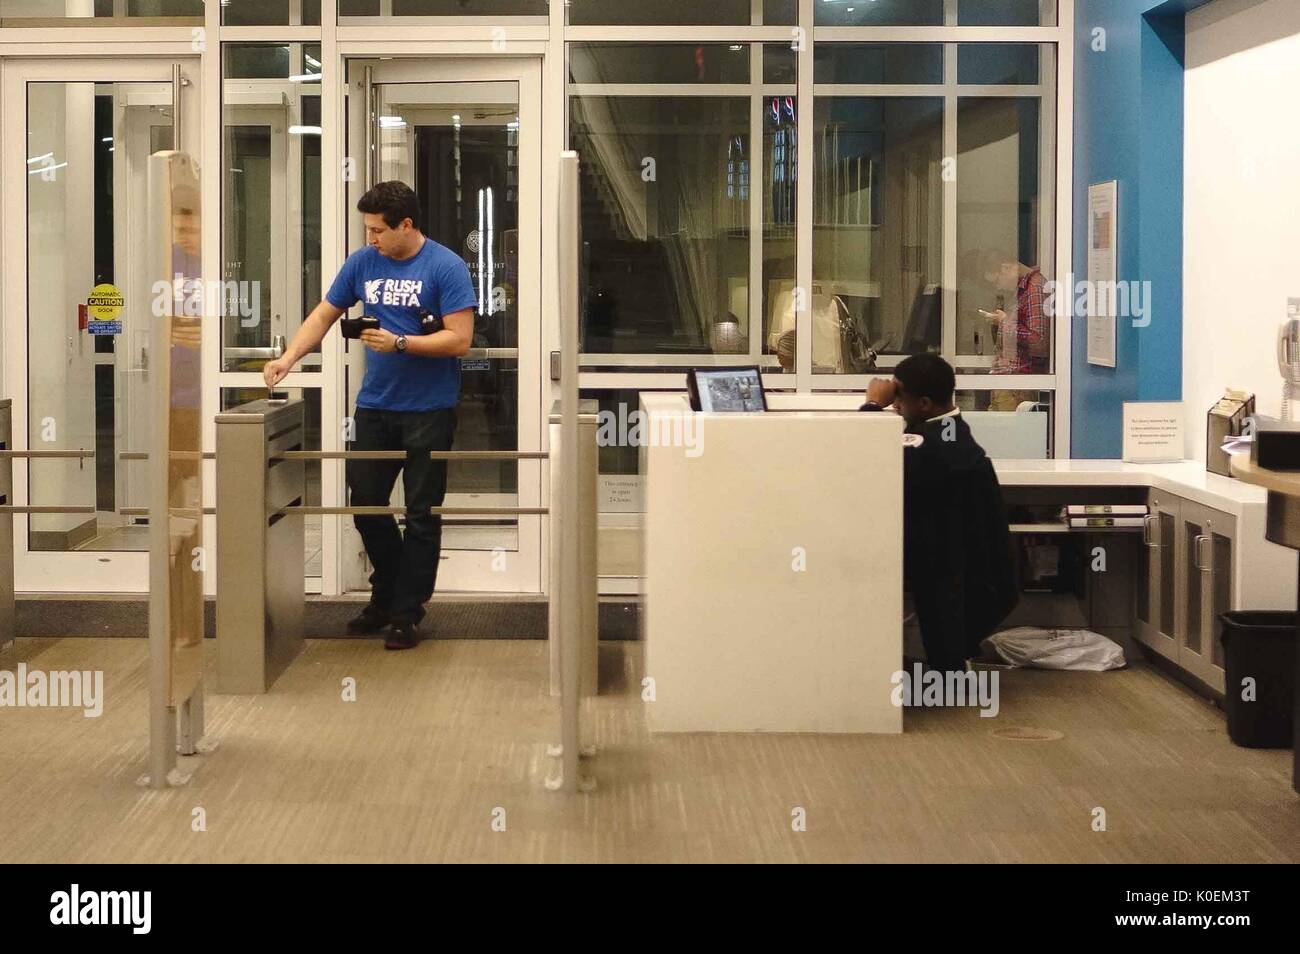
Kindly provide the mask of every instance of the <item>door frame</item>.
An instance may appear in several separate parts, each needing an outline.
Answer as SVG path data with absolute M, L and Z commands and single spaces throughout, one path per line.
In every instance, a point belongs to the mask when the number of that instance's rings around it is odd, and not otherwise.
M 543 316 L 543 175 L 542 59 L 540 55 L 476 56 L 429 50 L 376 60 L 377 52 L 349 49 L 342 65 L 350 102 L 364 103 L 366 95 L 354 71 L 369 65 L 373 84 L 516 82 L 519 90 L 519 219 L 518 416 L 517 446 L 521 451 L 544 448 L 543 418 L 549 391 L 542 383 Z M 541 593 L 543 585 L 543 517 L 536 515 L 518 516 L 518 550 L 506 552 L 505 569 L 496 568 L 498 554 L 492 550 L 446 550 L 439 572 L 439 590 L 481 593 Z M 361 239 L 360 219 L 352 210 L 366 180 L 365 156 L 355 160 L 356 178 L 342 183 L 345 200 L 339 211 L 336 239 L 340 263 Z M 518 461 L 518 507 L 541 507 L 549 497 L 544 481 L 546 474 L 541 460 Z M 349 142 L 365 142 L 364 108 L 345 108 L 346 135 L 336 137 L 337 167 L 342 169 Z M 357 545 L 354 537 L 349 544 L 350 520 L 336 521 L 340 591 L 347 591 L 347 553 Z M 343 373 L 346 360 L 338 343 L 337 382 L 340 417 L 349 412 Z
M 176 65 L 184 82 L 173 88 L 173 101 L 181 111 L 181 147 L 195 157 L 201 156 L 202 133 L 199 56 L 169 54 L 160 56 L 6 58 L 3 64 L 3 115 L 7 128 L 28 130 L 27 85 L 32 82 L 87 83 L 174 83 Z M 3 196 L 3 260 L 24 263 L 24 269 L 13 269 L 4 283 L 4 391 L 12 399 L 13 449 L 29 449 L 27 262 L 27 189 L 14 183 L 26 180 L 26 135 L 8 135 L 0 149 L 0 168 L 7 186 Z M 29 549 L 29 520 L 26 514 L 13 515 L 15 550 L 14 586 L 17 592 L 148 592 L 148 552 L 144 551 L 34 551 Z M 13 503 L 29 504 L 29 471 L 22 458 L 13 462 Z M 56 505 L 83 506 L 95 504 L 93 500 L 59 500 Z

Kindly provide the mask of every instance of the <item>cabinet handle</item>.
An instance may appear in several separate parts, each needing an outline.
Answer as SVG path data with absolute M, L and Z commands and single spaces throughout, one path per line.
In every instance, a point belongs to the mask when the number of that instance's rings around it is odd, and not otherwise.
M 1207 534 L 1197 534 L 1194 538 L 1194 549 L 1193 560 L 1195 568 L 1203 573 L 1209 572 L 1210 567 L 1202 563 L 1201 556 L 1201 545 L 1209 539 Z
M 1151 531 L 1152 521 L 1155 520 L 1157 515 L 1153 514 L 1148 514 L 1143 518 L 1142 533 L 1142 537 L 1144 545 L 1152 549 L 1157 545 L 1153 541 L 1153 535 Z

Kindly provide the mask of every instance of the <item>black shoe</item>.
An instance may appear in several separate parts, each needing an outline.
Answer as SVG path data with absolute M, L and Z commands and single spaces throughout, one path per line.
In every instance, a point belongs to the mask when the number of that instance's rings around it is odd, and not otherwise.
M 400 650 L 413 648 L 419 643 L 419 632 L 413 623 L 404 621 L 393 623 L 384 645 L 386 650 Z
M 368 603 L 364 610 L 356 617 L 346 624 L 347 634 L 356 635 L 377 633 L 390 623 L 388 612 Z

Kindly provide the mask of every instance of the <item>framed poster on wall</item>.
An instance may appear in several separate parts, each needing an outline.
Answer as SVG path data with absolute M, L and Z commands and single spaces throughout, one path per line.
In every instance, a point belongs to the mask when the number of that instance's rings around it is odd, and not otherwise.
M 1088 364 L 1116 368 L 1116 324 L 1114 288 L 1117 277 L 1117 202 L 1118 184 L 1116 180 L 1089 185 L 1087 219 L 1087 276 L 1090 291 L 1087 297 L 1087 360 Z

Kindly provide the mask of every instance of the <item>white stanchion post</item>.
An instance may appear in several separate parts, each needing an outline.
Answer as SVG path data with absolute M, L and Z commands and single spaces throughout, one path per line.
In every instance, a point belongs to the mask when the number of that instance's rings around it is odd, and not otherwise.
M 568 150 L 561 155 L 559 182 L 558 248 L 561 363 L 560 467 L 570 478 L 563 481 L 559 501 L 553 501 L 552 530 L 560 535 L 559 577 L 553 589 L 553 597 L 559 601 L 558 629 L 561 657 L 561 775 L 549 785 L 570 794 L 591 787 L 580 778 L 580 708 L 581 704 L 580 661 L 583 618 L 580 579 L 579 461 L 580 451 L 578 432 L 578 228 L 579 200 L 578 153 Z

